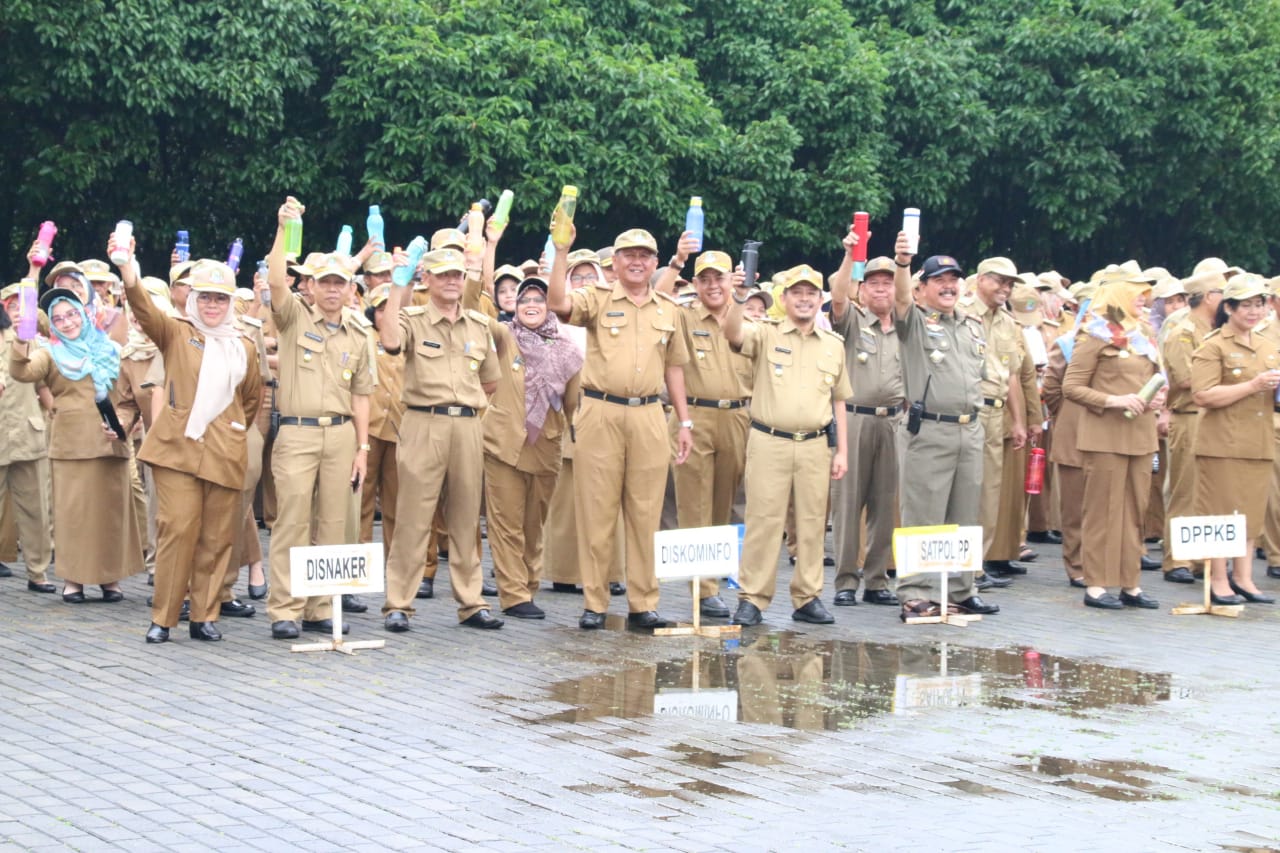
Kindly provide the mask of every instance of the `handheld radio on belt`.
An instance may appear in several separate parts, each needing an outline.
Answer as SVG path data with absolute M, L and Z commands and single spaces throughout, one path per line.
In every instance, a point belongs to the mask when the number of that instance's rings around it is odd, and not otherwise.
M 908 410 L 907 429 L 910 434 L 914 435 L 918 434 L 922 420 L 922 415 L 925 410 L 927 395 L 932 377 L 931 373 L 926 380 L 926 384 L 924 391 L 920 400 L 912 402 Z

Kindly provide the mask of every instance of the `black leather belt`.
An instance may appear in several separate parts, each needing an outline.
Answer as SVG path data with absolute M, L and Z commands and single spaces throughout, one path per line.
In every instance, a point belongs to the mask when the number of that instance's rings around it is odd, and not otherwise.
M 728 410 L 737 409 L 745 406 L 749 403 L 749 399 L 706 399 L 702 398 L 688 397 L 687 400 L 692 406 Z
M 475 417 L 477 414 L 477 410 L 468 406 L 424 406 L 408 405 L 408 409 L 453 417 Z
M 1005 406 L 1005 402 L 1003 399 L 987 398 L 983 398 L 983 405 L 992 408 L 1001 409 Z
M 350 416 L 299 417 L 283 416 L 279 420 L 279 425 L 296 425 L 310 427 L 324 427 L 341 425 L 351 420 Z
M 1180 411 L 1176 410 L 1172 410 L 1172 414 L 1181 415 L 1194 415 L 1198 414 L 1198 410 L 1184 410 Z M 1280 406 L 1276 406 L 1276 411 L 1280 411 Z
M 905 408 L 905 404 L 897 404 L 893 406 L 882 406 L 876 407 L 862 406 L 849 403 L 845 403 L 845 407 L 846 411 L 857 414 L 874 416 L 879 417 L 886 417 L 896 415 L 902 412 Z
M 922 419 L 946 423 L 967 424 L 975 420 L 978 416 L 978 410 L 974 410 L 973 412 L 962 415 L 956 415 L 940 414 L 928 412 L 921 412 Z
M 825 429 L 820 429 L 815 431 L 803 432 L 790 432 L 778 430 L 753 420 L 751 423 L 752 428 L 767 434 L 799 442 L 817 438 L 825 435 Z
M 583 394 L 588 397 L 616 404 L 634 407 L 656 403 L 660 400 L 660 396 L 656 394 L 642 397 L 627 397 L 615 395 L 593 389 L 583 389 Z

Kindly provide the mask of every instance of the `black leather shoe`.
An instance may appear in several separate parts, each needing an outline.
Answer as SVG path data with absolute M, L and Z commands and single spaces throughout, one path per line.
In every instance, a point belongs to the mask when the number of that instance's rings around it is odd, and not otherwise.
M 52 593 L 56 592 L 56 587 L 53 583 L 45 582 L 36 582 L 28 580 L 27 585 L 28 591 L 42 593 Z
M 1162 568 L 1162 561 L 1151 558 L 1143 554 L 1140 559 L 1140 567 L 1142 571 L 1155 571 Z
M 583 591 L 581 587 L 573 584 L 560 582 L 553 582 L 551 588 L 553 592 L 572 594 L 579 594 Z
M 331 634 L 333 630 L 333 619 L 309 620 L 304 619 L 301 624 L 302 631 Z M 342 626 L 342 631 L 343 635 L 349 634 L 351 624 L 344 622 Z
M 102 594 L 102 601 L 108 603 L 116 603 L 124 600 L 125 597 L 123 591 L 116 589 L 101 588 Z
M 189 626 L 189 634 L 192 639 L 203 641 L 221 641 L 223 637 L 214 622 L 191 622 Z
M 836 565 L 833 557 L 824 555 L 823 562 L 823 567 L 833 567 Z
M 759 625 L 763 622 L 762 613 L 755 605 L 744 599 L 741 599 L 731 621 L 735 624 L 747 626 L 754 626 Z
M 583 630 L 597 630 L 603 628 L 605 624 L 605 613 L 584 610 L 579 622 L 579 628 Z
M 1080 578 L 1069 578 L 1069 585 L 1074 588 L 1086 588 L 1085 582 Z
M 1280 567 L 1274 566 L 1268 566 L 1266 573 L 1269 578 L 1280 579 Z
M 1221 596 L 1211 592 L 1211 604 L 1223 606 L 1240 605 L 1246 603 L 1246 599 L 1240 595 Z
M 1233 578 L 1229 575 L 1228 577 L 1229 583 L 1233 591 L 1247 602 L 1252 603 L 1271 604 L 1275 604 L 1275 598 L 1271 596 L 1261 593 L 1252 593 L 1244 589 L 1236 584 Z
M 703 617 L 714 618 L 728 618 L 731 614 L 728 605 L 717 595 L 712 595 L 701 599 L 699 605 L 700 613 Z
M 4 563 L 0 561 L 0 578 L 8 577 L 12 577 L 12 572 L 11 568 Z
M 362 613 L 367 612 L 368 606 L 357 596 L 353 594 L 344 594 L 341 598 L 342 611 L 345 613 Z
M 832 624 L 836 620 L 822 604 L 819 598 L 814 598 L 793 612 L 792 620 L 816 624 Z
M 416 599 L 431 599 L 434 595 L 434 578 L 423 578 L 415 595 Z
M 877 590 L 864 590 L 863 597 L 863 601 L 870 604 L 896 606 L 900 603 L 898 598 L 892 591 L 885 589 Z
M 627 591 L 626 583 L 618 582 L 610 582 L 609 587 L 610 595 L 615 597 L 625 595 Z
M 1266 554 L 1264 548 L 1260 547 L 1255 547 L 1255 559 L 1266 560 Z
M 1024 575 L 1028 573 L 1026 568 L 1012 561 L 1004 560 L 992 560 L 984 562 L 984 571 L 989 575 L 998 578 L 1015 575 Z
M 978 595 L 974 595 L 962 601 L 954 603 L 957 608 L 964 612 L 975 614 L 983 614 L 988 615 L 998 613 L 1000 609 L 998 605 L 985 603 Z
M 1028 531 L 1026 538 L 1028 543 L 1046 544 L 1061 545 L 1063 540 L 1060 533 L 1051 529 L 1046 531 Z
M 273 623 L 271 627 L 271 634 L 274 639 L 282 640 L 289 639 L 297 639 L 300 634 L 297 622 L 289 620 L 281 620 Z
M 1196 581 L 1190 570 L 1184 567 L 1178 567 L 1164 573 L 1163 578 L 1166 582 L 1185 584 L 1194 584 Z
M 64 591 L 62 594 L 62 598 L 65 603 L 74 604 L 84 603 L 86 600 L 83 589 L 73 592 L 66 592 L 64 586 Z
M 1088 607 L 1113 610 L 1118 610 L 1123 609 L 1124 605 L 1119 598 L 1109 592 L 1105 592 L 1096 598 L 1092 597 L 1086 592 L 1084 596 L 1084 604 Z
M 1123 606 L 1146 609 L 1159 609 L 1159 603 L 1144 592 L 1140 592 L 1134 595 L 1121 591 L 1119 599 Z
M 670 623 L 658 615 L 657 611 L 642 611 L 644 612 L 628 613 L 628 627 L 649 630 L 660 628 L 669 627 Z
M 150 626 L 145 635 L 145 642 L 149 644 L 154 644 L 169 642 L 169 629 L 165 627 L 153 622 Z
M 856 590 L 842 590 L 837 592 L 834 597 L 833 602 L 836 606 L 857 606 L 857 594 Z
M 974 583 L 974 587 L 979 591 L 987 591 L 993 589 L 1001 589 L 1006 588 L 1012 585 L 1012 580 L 1008 578 L 998 578 L 988 574 L 975 576 Z
M 483 629 L 499 629 L 503 627 L 505 621 L 492 616 L 489 610 L 483 609 L 476 612 L 466 619 L 461 621 L 460 624 L 469 627 Z
M 399 611 L 394 611 L 387 614 L 384 620 L 384 629 L 390 632 L 401 633 L 410 631 L 410 623 L 407 614 Z
M 255 615 L 256 611 L 254 606 L 243 602 L 238 599 L 234 599 L 227 602 L 222 602 L 220 606 L 220 616 L 239 617 L 247 618 Z
M 268 585 L 266 584 L 257 585 L 250 583 L 248 586 L 248 593 L 251 599 L 256 600 L 261 600 L 266 597 L 268 590 Z
M 438 548 L 438 557 L 440 561 L 447 562 L 449 557 L 449 551 L 445 548 Z
M 526 602 L 522 602 L 511 607 L 504 609 L 504 614 L 518 619 L 540 620 L 545 618 L 545 612 L 531 601 Z
M 482 596 L 487 597 L 494 597 L 498 595 L 498 588 L 494 582 L 486 578 L 482 582 Z
M 190 604 L 189 600 L 184 600 L 181 607 L 179 617 L 179 622 L 187 622 L 190 618 Z
M 147 585 L 150 587 L 154 587 L 154 572 L 149 572 L 147 579 Z

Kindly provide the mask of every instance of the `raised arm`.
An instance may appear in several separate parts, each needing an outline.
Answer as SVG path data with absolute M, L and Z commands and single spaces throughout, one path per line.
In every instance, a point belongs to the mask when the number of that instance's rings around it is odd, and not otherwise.
M 572 305 L 567 286 L 567 276 L 568 268 L 567 257 L 576 237 L 576 228 L 571 223 L 569 240 L 566 244 L 555 243 L 555 256 L 549 276 L 547 300 L 548 310 L 553 311 L 561 321 L 567 321 L 572 311 Z
M 277 230 L 272 248 L 268 258 L 268 285 L 270 289 L 273 315 L 278 329 L 283 329 L 292 322 L 296 306 L 289 291 L 286 274 L 288 262 L 286 257 L 284 233 L 285 223 L 293 219 L 300 219 L 306 208 L 295 198 L 290 195 L 278 210 L 277 219 Z
M 127 260 L 117 265 L 123 283 L 128 304 L 134 313 L 143 332 L 162 350 L 167 346 L 169 338 L 177 321 L 165 315 L 152 300 L 149 294 L 141 284 L 138 266 L 135 259 L 136 241 L 131 237 L 127 252 Z M 109 239 L 108 248 L 109 257 L 116 249 L 114 232 Z
M 905 232 L 900 231 L 895 244 L 895 259 L 896 267 L 894 280 L 895 288 L 895 318 L 900 321 L 906 318 L 913 305 L 910 265 L 914 256 L 909 251 L 910 241 Z
M 661 270 L 655 283 L 655 290 L 673 296 L 677 293 L 676 283 L 681 272 L 687 263 L 689 256 L 696 251 L 697 239 L 692 232 L 684 232 L 681 236 L 675 253 L 668 265 Z
M 849 308 L 850 295 L 852 288 L 852 271 L 853 267 L 852 254 L 853 247 L 857 245 L 858 238 L 851 224 L 848 232 L 842 241 L 844 251 L 841 264 L 837 271 L 828 277 L 832 300 L 831 307 L 831 317 L 833 324 L 841 321 Z M 843 420 L 843 416 L 836 419 Z

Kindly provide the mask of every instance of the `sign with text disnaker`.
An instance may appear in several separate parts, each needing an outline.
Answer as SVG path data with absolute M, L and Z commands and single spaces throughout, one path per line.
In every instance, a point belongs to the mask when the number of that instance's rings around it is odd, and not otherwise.
M 1218 558 L 1247 557 L 1250 553 L 1250 541 L 1246 534 L 1245 515 L 1235 514 L 1219 516 L 1179 517 L 1170 520 L 1170 534 L 1172 542 L 1167 544 L 1174 560 L 1198 560 Z
M 893 551 L 898 577 L 927 573 L 979 571 L 983 555 L 982 530 L 981 526 L 936 525 L 895 529 L 893 536 Z
M 654 533 L 655 573 L 658 580 L 700 577 L 738 578 L 743 525 L 721 525 L 660 531 Z
M 294 597 L 323 596 L 380 592 L 385 589 L 383 546 L 380 542 L 290 548 L 290 574 L 291 592 Z

